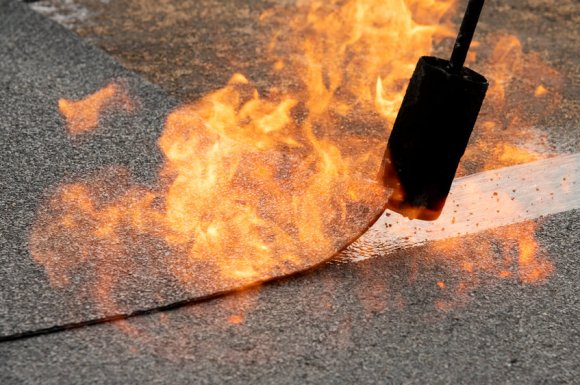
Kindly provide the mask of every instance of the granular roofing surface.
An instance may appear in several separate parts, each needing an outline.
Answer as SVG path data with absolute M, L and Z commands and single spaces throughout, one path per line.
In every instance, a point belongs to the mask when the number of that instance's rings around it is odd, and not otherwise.
M 580 296 L 580 211 L 573 210 L 460 238 L 452 242 L 436 240 L 417 247 L 397 250 L 357 263 L 329 264 L 310 272 L 263 285 L 258 288 L 175 309 L 124 320 L 0 343 L 0 384 L 74 384 L 87 382 L 108 384 L 157 383 L 301 383 L 435 383 L 575 383 L 580 376 Z M 0 335 L 5 336 L 73 322 L 91 320 L 109 313 L 77 286 L 59 290 L 50 284 L 44 269 L 28 256 L 27 235 L 39 203 L 54 184 L 111 165 L 123 164 L 140 183 L 151 183 L 162 159 L 156 144 L 167 113 L 178 103 L 159 88 L 119 65 L 104 53 L 14 0 L 0 0 L 0 80 L 2 165 L 0 235 Z M 81 98 L 113 80 L 123 83 L 147 114 L 116 111 L 105 117 L 106 130 L 97 130 L 81 145 L 67 139 L 56 103 L 60 97 Z M 478 269 L 467 275 L 460 263 L 469 255 L 477 262 L 485 253 L 503 259 L 497 233 L 516 239 L 534 228 L 539 256 L 546 259 L 554 269 L 546 279 L 531 283 L 517 277 L 499 278 L 494 269 Z M 191 298 L 175 281 L 136 274 L 122 295 L 123 313 Z M 570 112 L 547 119 L 556 130 L 551 140 L 569 152 L 578 152 L 580 134 L 573 117 L 577 114 L 578 92 L 576 67 L 564 69 L 571 74 L 562 105 Z M 199 87 L 205 91 L 212 83 L 205 76 Z M 200 91 L 194 88 L 186 92 L 188 97 Z M 562 55 L 564 65 L 571 61 Z
M 480 282 L 458 293 L 453 290 L 447 293 L 435 284 L 443 278 L 450 288 L 461 283 L 464 275 L 453 264 L 445 265 L 442 260 L 461 258 L 465 250 L 438 251 L 438 242 L 354 264 L 329 265 L 310 274 L 265 285 L 259 289 L 163 313 L 0 344 L 1 383 L 72 384 L 86 382 L 107 384 L 186 383 L 206 384 L 235 383 L 265 384 L 374 383 L 443 384 L 447 383 L 518 384 L 525 383 L 574 384 L 579 374 L 578 361 L 580 338 L 578 327 L 580 305 L 578 297 L 580 212 L 577 210 L 543 219 L 537 232 L 541 247 L 553 258 L 556 273 L 544 284 L 526 285 L 516 280 L 498 280 L 481 273 L 470 278 Z M 490 233 L 464 238 L 474 249 L 486 243 Z M 504 227 L 501 231 L 516 234 L 523 224 Z M 436 308 L 440 300 L 449 300 L 452 305 L 448 310 Z

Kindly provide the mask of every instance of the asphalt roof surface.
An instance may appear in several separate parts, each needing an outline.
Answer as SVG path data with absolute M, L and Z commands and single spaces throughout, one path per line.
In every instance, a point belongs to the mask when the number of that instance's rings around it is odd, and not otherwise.
M 464 280 L 463 272 L 452 262 L 447 265 L 441 261 L 461 258 L 465 250 L 439 251 L 437 242 L 355 264 L 330 265 L 306 275 L 268 284 L 255 291 L 238 294 L 160 314 L 135 318 L 116 324 L 105 324 L 0 344 L 1 379 L 3 384 L 36 383 L 40 384 L 93 383 L 122 384 L 160 383 L 241 383 L 264 384 L 375 383 L 442 384 L 447 383 L 574 384 L 579 374 L 580 337 L 578 325 L 580 302 L 578 297 L 580 210 L 543 219 L 537 232 L 541 247 L 555 263 L 555 274 L 543 284 L 523 284 L 515 280 L 501 280 L 481 273 L 469 278 L 479 282 L 458 295 L 454 289 L 446 293 L 435 284 L 443 278 L 450 288 Z M 475 255 L 490 234 L 465 237 Z M 447 310 L 439 310 L 436 305 L 441 299 L 456 302 Z M 516 235 L 522 224 L 501 228 L 503 232 Z M 242 323 L 231 322 L 231 316 L 242 316 Z
M 356 263 L 331 264 L 303 275 L 267 284 L 260 288 L 169 311 L 126 320 L 0 343 L 0 384 L 43 383 L 289 383 L 574 383 L 580 375 L 580 296 L 580 211 L 575 210 L 498 229 L 516 239 L 534 225 L 540 256 L 553 263 L 553 273 L 544 281 L 528 284 L 517 278 L 501 279 L 487 269 L 469 275 L 457 264 L 467 255 L 491 253 L 490 242 L 500 260 L 495 231 L 466 236 L 451 249 L 444 240 Z M 113 164 L 124 164 L 143 184 L 151 180 L 161 159 L 155 144 L 166 113 L 177 104 L 156 87 L 118 65 L 106 55 L 14 1 L 0 0 L 1 36 L 10 38 L 0 41 L 0 99 L 2 103 L 2 206 L 11 213 L 0 218 L 2 237 L 0 280 L 0 334 L 5 335 L 98 317 L 103 314 L 88 294 L 57 291 L 51 286 L 42 268 L 27 257 L 26 238 L 39 201 L 54 182 Z M 120 79 L 148 112 L 137 117 L 119 112 L 109 118 L 114 130 L 97 132 L 83 146 L 67 141 L 56 106 L 59 97 L 80 98 L 107 84 L 111 79 Z M 138 277 L 127 298 L 129 309 L 145 308 L 188 295 L 163 281 L 159 298 L 141 296 Z M 572 127 L 567 140 L 578 138 L 577 128 Z
M 46 195 L 46 189 L 64 180 L 110 165 L 124 164 L 136 178 L 146 182 L 153 177 L 161 159 L 156 143 L 157 138 L 162 129 L 165 114 L 175 103 L 156 87 L 125 70 L 99 50 L 82 43 L 62 27 L 38 15 L 19 2 L 1 1 L 0 6 L 0 34 L 2 38 L 0 45 L 0 98 L 3 104 L 0 127 L 3 165 L 1 198 L 3 215 L 1 219 L 2 249 L 0 253 L 2 261 L 1 277 L 2 295 L 0 335 L 8 335 L 20 331 L 53 326 L 58 323 L 83 319 L 100 312 L 99 307 L 91 306 L 90 298 L 52 289 L 47 277 L 30 256 L 28 250 L 28 238 L 38 205 Z M 95 132 L 91 139 L 78 143 L 68 139 L 58 108 L 58 99 L 65 95 L 74 99 L 90 94 L 115 79 L 120 79 L 138 96 L 141 106 L 150 112 L 139 116 L 120 113 L 109 117 L 108 129 Z
M 0 328 L 0 339 L 68 325 L 125 315 L 212 295 L 309 268 L 329 259 L 368 228 L 369 223 L 382 212 L 379 199 L 366 211 L 363 206 L 351 205 L 348 224 L 336 222 L 326 234 L 335 234 L 329 248 L 326 242 L 310 242 L 306 257 L 292 264 L 282 264 L 262 274 L 245 279 L 216 278 L 216 272 L 199 264 L 195 266 L 187 265 L 187 257 L 182 256 L 176 261 L 177 269 L 198 269 L 197 277 L 185 286 L 176 279 L 169 270 L 170 252 L 154 244 L 148 249 L 139 249 L 144 241 L 134 242 L 126 248 L 131 257 L 117 253 L 109 255 L 108 244 L 92 248 L 88 257 L 81 257 L 76 242 L 99 243 L 98 239 L 75 240 L 68 229 L 69 238 L 57 242 L 57 253 L 66 257 L 48 257 L 56 274 L 74 270 L 64 287 L 49 281 L 34 259 L 34 228 L 43 228 L 56 219 L 49 209 L 46 216 L 37 213 L 53 206 L 51 194 L 63 181 L 90 180 L 95 172 L 115 166 L 126 166 L 130 177 L 143 184 L 152 183 L 161 160 L 157 140 L 163 125 L 164 116 L 175 103 L 156 87 L 121 68 L 103 53 L 82 43 L 76 36 L 52 21 L 37 14 L 21 3 L 11 1 L 3 3 L 0 16 L 8 21 L 1 26 L 0 32 L 5 38 L 0 47 L 3 81 L 2 97 L 7 107 L 2 112 L 1 127 L 5 176 L 1 200 L 6 210 L 2 231 L 6 246 L 2 249 L 4 300 L 0 309 L 4 319 Z M 61 97 L 74 99 L 93 92 L 112 81 L 121 84 L 138 106 L 136 111 L 125 111 L 121 108 L 108 108 L 100 118 L 100 127 L 82 138 L 67 136 L 64 122 L 57 108 Z M 123 185 L 123 172 L 115 168 L 104 172 L 105 188 L 93 187 L 91 192 L 95 201 L 106 201 L 114 198 L 114 186 Z M 94 294 L 103 284 L 103 277 L 116 288 L 102 298 Z M 41 232 L 38 238 L 45 249 L 55 234 Z M 134 258 L 135 267 L 127 269 L 130 258 Z M 73 247 L 67 251 L 62 242 Z M 50 251 L 42 249 L 39 257 Z M 63 207 L 59 201 L 55 206 Z

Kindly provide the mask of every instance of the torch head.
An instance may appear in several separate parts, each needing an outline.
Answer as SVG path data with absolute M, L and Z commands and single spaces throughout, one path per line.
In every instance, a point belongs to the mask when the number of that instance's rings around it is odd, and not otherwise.
M 388 208 L 412 219 L 433 220 L 438 218 L 443 208 L 461 157 L 464 153 L 488 87 L 488 82 L 483 76 L 465 67 L 457 74 L 450 70 L 449 61 L 433 57 L 421 57 L 411 79 L 390 136 L 381 167 L 381 177 L 387 187 L 393 190 L 387 203 Z

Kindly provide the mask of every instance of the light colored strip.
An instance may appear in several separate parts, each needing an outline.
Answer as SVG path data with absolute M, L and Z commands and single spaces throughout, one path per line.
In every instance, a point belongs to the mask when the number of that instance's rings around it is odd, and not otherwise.
M 343 252 L 338 260 L 357 262 L 398 249 L 420 245 L 428 241 L 440 240 L 534 219 L 539 217 L 580 208 L 580 153 L 542 160 L 521 165 L 483 172 L 456 179 L 453 184 L 445 207 L 439 219 L 432 222 L 409 220 L 396 213 L 388 211 L 360 238 Z

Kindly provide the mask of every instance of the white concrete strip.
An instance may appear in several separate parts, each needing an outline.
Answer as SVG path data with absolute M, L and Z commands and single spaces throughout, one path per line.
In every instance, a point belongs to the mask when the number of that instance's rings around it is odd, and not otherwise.
M 580 153 L 552 158 L 515 166 L 484 172 L 457 179 L 453 183 L 449 197 L 441 217 L 433 222 L 409 220 L 398 214 L 388 211 L 360 238 L 342 253 L 340 260 L 354 262 L 363 260 L 398 249 L 420 245 L 428 241 L 440 240 L 534 219 L 548 215 L 580 208 Z

